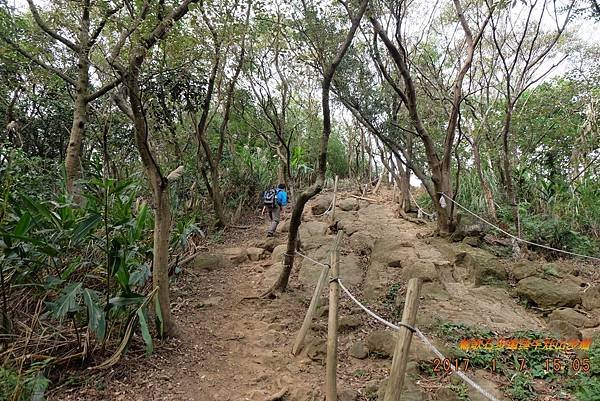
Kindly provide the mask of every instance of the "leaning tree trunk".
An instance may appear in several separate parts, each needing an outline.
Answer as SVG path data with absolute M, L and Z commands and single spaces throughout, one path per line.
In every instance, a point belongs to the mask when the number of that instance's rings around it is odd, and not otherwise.
M 283 292 L 287 287 L 294 262 L 294 257 L 298 243 L 298 233 L 305 204 L 314 196 L 322 190 L 325 178 L 327 163 L 327 150 L 331 129 L 330 90 L 333 77 L 336 70 L 347 51 L 351 43 L 362 18 L 366 10 L 368 0 L 363 0 L 358 11 L 356 16 L 352 19 L 352 25 L 341 47 L 338 51 L 332 63 L 325 70 L 322 86 L 322 100 L 323 130 L 320 144 L 319 165 L 318 175 L 314 184 L 302 193 L 298 198 L 294 206 L 290 223 L 286 253 L 284 255 L 284 261 L 282 271 L 274 285 L 261 296 L 263 297 L 270 297 L 274 296 L 276 292 Z

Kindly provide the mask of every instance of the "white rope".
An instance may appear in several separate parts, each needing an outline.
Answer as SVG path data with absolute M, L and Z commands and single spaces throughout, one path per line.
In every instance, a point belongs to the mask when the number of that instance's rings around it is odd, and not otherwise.
M 381 323 L 395 330 L 399 330 L 400 327 L 389 322 L 379 316 L 367 308 L 351 294 L 347 288 L 346 288 L 338 277 L 338 283 L 342 289 L 348 296 L 354 302 L 362 309 L 368 314 Z
M 329 267 L 329 265 L 319 262 L 313 259 L 308 256 L 303 254 L 298 251 L 295 251 L 296 254 L 312 262 L 317 265 L 324 267 Z
M 432 217 L 435 215 L 433 214 L 428 213 L 422 208 L 421 208 L 412 194 L 410 190 L 408 192 L 412 200 L 415 204 L 419 211 L 420 211 L 427 216 Z
M 392 323 L 387 321 L 368 309 L 354 297 L 338 278 L 337 281 L 342 289 L 350 298 L 353 301 L 368 314 L 385 325 L 395 330 L 400 330 L 400 327 Z M 451 363 L 451 370 L 456 374 L 464 381 L 470 385 L 476 390 L 490 401 L 499 401 L 497 398 L 484 389 L 462 372 L 458 370 Z M 407 328 L 412 329 L 420 340 L 433 351 L 436 356 L 443 360 L 445 359 L 444 355 L 436 348 L 418 328 L 414 327 L 414 328 L 406 325 Z
M 330 212 L 333 205 L 333 198 L 329 205 L 327 209 L 324 213 L 316 215 L 312 215 L 315 217 L 319 217 L 323 216 L 327 214 L 329 214 L 329 212 Z
M 600 261 L 600 258 L 592 256 L 580 254 L 568 251 L 555 248 L 545 245 L 535 243 L 518 237 L 500 228 L 478 215 L 468 209 L 457 202 L 453 199 L 449 197 L 444 193 L 440 191 L 440 194 L 451 201 L 464 210 L 485 223 L 517 241 L 521 242 L 538 247 L 550 250 L 557 252 L 590 259 L 596 261 Z

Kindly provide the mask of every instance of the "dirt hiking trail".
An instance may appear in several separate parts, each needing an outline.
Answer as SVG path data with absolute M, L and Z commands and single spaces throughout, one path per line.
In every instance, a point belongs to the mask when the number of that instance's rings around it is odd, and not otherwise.
M 244 232 L 250 239 L 241 238 L 232 246 L 215 249 L 188 264 L 172 285 L 173 313 L 180 332 L 177 339 L 158 345 L 155 355 L 145 358 L 130 352 L 111 370 L 94 376 L 82 386 L 61 388 L 50 397 L 54 400 L 103 400 L 276 401 L 319 401 L 324 399 L 327 311 L 326 291 L 301 353 L 294 357 L 290 352 L 322 268 L 298 257 L 287 292 L 276 300 L 242 299 L 260 293 L 271 285 L 279 273 L 287 235 L 285 221 L 274 239 L 265 239 L 266 223 Z M 489 236 L 465 234 L 461 241 L 453 242 L 431 236 L 435 223 L 417 224 L 396 217 L 390 193 L 384 191 L 377 202 L 360 201 L 346 193 L 341 194 L 336 209 L 337 228 L 345 230 L 341 250 L 340 277 L 352 293 L 376 313 L 393 322 L 401 320 L 406 284 L 410 278 L 421 277 L 424 281 L 416 324 L 449 358 L 458 358 L 458 337 L 452 337 L 457 329 L 489 331 L 498 336 L 508 336 L 519 331 L 556 333 L 562 337 L 591 337 L 599 332 L 600 292 L 597 275 L 572 263 L 551 263 L 526 260 L 514 263 L 490 253 L 501 241 Z M 393 333 L 366 315 L 341 293 L 340 298 L 338 354 L 338 394 L 341 401 L 372 401 L 381 396 L 389 370 L 395 342 Z M 419 340 L 413 339 L 403 400 L 484 400 L 481 395 L 444 373 L 432 373 L 434 356 Z M 326 216 L 318 217 L 330 204 L 331 194 L 321 194 L 307 205 L 301 231 L 303 253 L 325 263 L 334 238 Z M 501 400 L 509 400 L 506 390 L 511 384 L 506 376 L 492 373 L 488 367 L 480 366 L 467 371 L 468 375 Z M 543 381 L 533 381 L 539 400 L 572 399 L 554 386 Z

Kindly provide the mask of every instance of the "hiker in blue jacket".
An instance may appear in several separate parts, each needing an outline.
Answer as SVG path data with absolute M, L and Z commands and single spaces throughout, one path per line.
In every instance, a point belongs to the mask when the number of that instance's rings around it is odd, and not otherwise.
M 281 217 L 281 210 L 286 206 L 288 201 L 287 197 L 286 186 L 281 183 L 275 188 L 267 190 L 263 194 L 263 200 L 264 206 L 262 212 L 264 215 L 265 210 L 268 210 L 270 221 L 271 219 L 271 226 L 267 233 L 267 237 L 273 237 Z

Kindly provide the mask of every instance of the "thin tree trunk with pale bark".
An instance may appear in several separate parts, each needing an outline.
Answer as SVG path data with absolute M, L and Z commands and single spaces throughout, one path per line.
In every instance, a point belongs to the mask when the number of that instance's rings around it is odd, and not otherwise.
M 145 173 L 149 180 L 152 191 L 155 214 L 152 274 L 153 282 L 153 288 L 158 288 L 158 300 L 162 318 L 163 328 L 163 335 L 172 336 L 176 334 L 176 325 L 171 316 L 169 287 L 168 250 L 170 235 L 171 219 L 169 191 L 169 180 L 163 175 L 150 147 L 148 139 L 148 128 L 142 102 L 139 78 L 142 66 L 149 49 L 165 36 L 174 23 L 180 19 L 188 12 L 190 4 L 199 0 L 183 0 L 169 15 L 159 21 L 153 30 L 135 44 L 130 56 L 128 66 L 119 66 L 123 82 L 128 89 L 129 107 L 124 103 L 124 99 L 117 99 L 117 105 L 133 120 L 136 145 L 140 154 Z
M 483 191 L 484 198 L 486 203 L 487 211 L 489 218 L 493 221 L 497 221 L 496 209 L 494 204 L 493 195 L 490 187 L 484 176 L 482 168 L 480 150 L 477 137 L 471 140 L 471 144 L 473 152 L 474 163 L 478 178 Z

